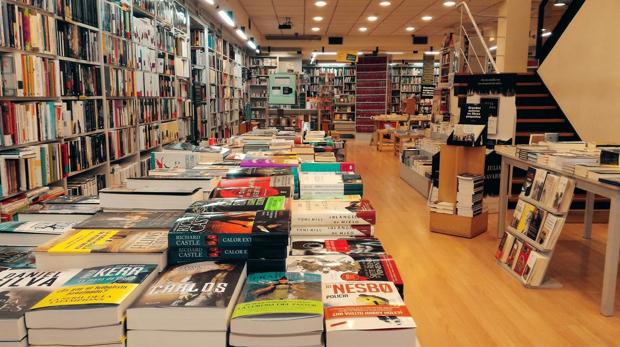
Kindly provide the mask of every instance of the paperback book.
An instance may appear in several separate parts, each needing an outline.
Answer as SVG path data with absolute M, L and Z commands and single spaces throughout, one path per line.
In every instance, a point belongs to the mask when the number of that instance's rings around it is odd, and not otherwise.
M 34 247 L 10 246 L 0 246 L 0 271 L 7 269 L 28 269 L 36 267 L 35 258 L 33 252 Z
M 262 210 L 267 211 L 273 211 L 290 210 L 290 199 L 283 196 L 272 196 L 274 197 L 252 198 L 230 199 L 224 199 L 220 198 L 216 199 L 212 199 L 205 201 L 198 201 L 189 206 L 186 212 L 200 214 L 216 212 L 230 212 L 253 211 L 258 211 Z
M 144 211 L 110 212 L 102 212 L 74 226 L 77 229 L 165 229 L 170 229 L 176 220 L 183 215 L 183 212 L 177 211 L 161 210 L 163 211 Z
M 292 206 L 291 224 L 293 227 L 298 226 L 343 225 L 353 225 L 376 224 L 376 212 L 369 200 L 363 199 L 358 201 L 318 200 L 297 200 L 293 201 Z
M 350 255 L 369 255 L 384 254 L 385 252 L 380 240 L 373 238 L 322 238 L 300 237 L 291 237 L 290 255 L 294 256 L 299 255 L 337 255 L 341 254 Z
M 50 240 L 72 229 L 74 223 L 56 222 L 5 222 L 0 224 L 0 240 L 3 245 L 12 246 L 37 246 Z

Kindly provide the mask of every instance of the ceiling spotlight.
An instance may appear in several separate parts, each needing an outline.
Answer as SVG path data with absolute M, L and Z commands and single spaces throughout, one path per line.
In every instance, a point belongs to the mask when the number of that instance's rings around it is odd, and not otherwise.
M 315 32 L 317 32 L 321 29 L 318 27 L 312 27 L 311 30 Z
M 556 0 L 554 4 L 552 4 L 556 7 L 562 7 L 566 5 L 566 4 L 565 0 Z
M 411 32 L 415 30 L 415 27 L 409 26 L 408 28 L 407 26 L 405 30 L 409 32 Z
M 443 5 L 447 7 L 452 7 L 456 5 L 456 1 L 444 1 Z
M 365 32 L 369 29 L 366 27 L 360 27 L 358 30 L 361 32 Z
M 489 40 L 491 42 L 495 41 L 495 37 L 490 37 Z
M 552 33 L 550 32 L 546 32 L 542 34 L 541 37 L 547 37 L 552 35 Z
M 313 20 L 317 22 L 319 22 L 323 20 L 323 17 L 319 16 L 315 16 L 314 18 L 313 16 Z
M 391 4 L 391 2 L 389 1 L 381 1 L 379 4 L 380 6 L 385 7 L 390 6 Z
M 315 4 L 315 6 L 319 7 L 323 7 L 327 5 L 327 2 L 325 1 L 316 1 Z
M 429 15 L 426 15 L 422 17 L 422 20 L 425 21 L 431 21 L 433 17 Z
M 234 21 L 231 17 L 226 11 L 222 10 L 221 10 L 217 12 L 219 13 L 218 14 L 223 21 L 229 26 L 234 27 L 235 25 Z
M 377 20 L 379 18 L 376 16 L 372 15 L 367 17 L 368 21 L 369 21 L 373 22 Z

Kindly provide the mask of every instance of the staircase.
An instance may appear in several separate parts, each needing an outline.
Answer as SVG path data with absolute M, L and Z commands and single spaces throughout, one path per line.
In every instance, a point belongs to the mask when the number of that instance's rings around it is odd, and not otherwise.
M 516 82 L 516 107 L 517 111 L 516 122 L 515 144 L 527 144 L 531 134 L 550 132 L 556 132 L 560 134 L 560 141 L 576 141 L 580 139 L 576 132 L 562 111 L 549 91 L 536 73 L 525 73 L 517 75 Z

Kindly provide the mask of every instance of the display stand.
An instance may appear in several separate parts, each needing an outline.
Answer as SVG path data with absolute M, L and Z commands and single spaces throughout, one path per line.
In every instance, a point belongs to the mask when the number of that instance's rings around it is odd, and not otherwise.
M 442 202 L 456 203 L 457 191 L 458 175 L 466 173 L 484 175 L 485 165 L 485 155 L 486 151 L 485 147 L 465 147 L 459 146 L 445 145 L 441 147 L 440 155 L 439 186 L 438 200 Z M 472 238 L 486 231 L 488 223 L 488 213 L 484 212 L 473 217 L 430 212 L 430 230 L 434 232 L 463 237 Z

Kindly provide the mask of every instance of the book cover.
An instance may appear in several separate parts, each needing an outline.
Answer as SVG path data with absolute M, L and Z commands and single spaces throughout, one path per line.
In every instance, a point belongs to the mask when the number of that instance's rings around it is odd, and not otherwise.
M 290 200 L 283 196 L 275 196 L 271 197 L 255 198 L 233 199 L 211 199 L 207 201 L 198 201 L 189 206 L 186 212 L 200 214 L 214 212 L 230 212 L 253 211 L 265 210 L 266 211 L 277 211 L 290 209 Z
M 77 229 L 165 229 L 169 229 L 179 217 L 183 215 L 183 211 L 176 211 L 165 210 L 161 211 L 145 211 L 123 212 L 102 212 L 74 226 Z
M 380 240 L 373 238 L 336 238 L 332 239 L 310 238 L 295 238 L 291 240 L 291 255 L 333 255 L 331 254 L 363 255 L 384 254 L 385 252 Z
M 372 237 L 374 234 L 374 226 L 369 224 L 363 225 L 331 225 L 309 226 L 291 226 L 290 234 L 293 236 L 325 236 L 356 237 Z
M 50 200 L 45 201 L 45 204 L 49 205 L 50 204 L 99 204 L 100 202 L 97 196 L 78 196 L 80 195 L 75 196 L 63 195 Z
M 219 188 L 252 187 L 266 188 L 275 187 L 293 187 L 293 176 L 288 175 L 286 176 L 280 176 L 258 177 L 224 179 L 219 182 L 218 187 Z
M 230 188 L 218 188 L 214 189 L 211 193 L 210 198 L 257 198 L 264 197 L 277 196 L 292 197 L 292 191 L 291 187 L 269 187 L 265 188 L 259 187 L 232 187 Z
M 102 210 L 98 204 L 78 204 L 47 204 L 41 207 L 34 206 L 24 212 L 24 213 L 37 214 L 82 214 L 93 215 Z
M 73 223 L 59 222 L 4 222 L 0 224 L 0 234 L 5 233 L 28 234 L 28 233 L 35 234 L 43 234 L 60 235 L 69 230 L 71 230 L 74 224 Z
M 527 237 L 532 240 L 536 240 L 539 231 L 544 218 L 545 213 L 543 210 L 536 208 L 535 210 L 531 211 L 528 217 L 527 227 L 526 232 Z
M 266 272 L 250 274 L 247 278 L 238 302 L 233 312 L 232 319 L 248 317 L 275 315 L 279 316 L 290 315 L 304 315 L 323 316 L 323 304 L 321 294 L 321 276 L 316 274 L 288 272 Z
M 534 216 L 534 211 L 537 211 L 537 208 L 533 205 L 526 203 L 525 203 L 516 228 L 518 232 L 523 233 L 525 233 L 528 229 L 529 225 L 531 221 Z
M 536 169 L 531 167 L 529 167 L 527 171 L 525 180 L 523 184 L 521 192 L 521 196 L 524 196 L 529 197 L 530 195 L 531 189 L 534 179 L 536 173 Z
M 165 252 L 168 247 L 168 230 L 143 230 L 121 229 L 82 229 L 71 231 L 43 245 L 36 248 L 34 252 L 61 253 L 74 253 L 78 254 L 91 253 L 158 253 Z
M 114 265 L 94 267 L 83 269 L 71 278 L 60 288 L 56 289 L 33 306 L 31 310 L 62 308 L 73 308 L 77 306 L 87 307 L 91 305 L 105 306 L 114 305 L 119 305 L 156 269 L 156 265 L 145 265 L 124 264 L 120 265 Z
M 241 275 L 244 267 L 243 263 L 227 263 L 206 261 L 170 267 L 161 274 L 135 303 L 133 307 L 213 307 L 225 309 L 229 305 L 236 287 L 240 285 Z
M 54 290 L 59 288 L 76 274 L 80 270 L 67 270 L 60 272 L 56 271 L 52 272 L 44 272 L 31 269 L 15 269 L 0 272 L 0 321 L 4 319 L 14 319 L 22 317 L 26 311 Z
M 370 281 L 363 281 L 359 282 L 323 283 L 323 300 L 325 308 L 326 332 L 344 330 L 370 330 L 393 329 L 412 329 L 416 327 L 415 323 L 394 284 L 390 282 Z
M 535 200 L 540 200 L 544 187 L 547 174 L 547 171 L 542 169 L 537 169 L 536 172 L 532 186 L 530 191 L 530 195 L 528 197 Z
M 0 246 L 0 272 L 4 269 L 25 269 L 36 268 L 35 259 L 33 252 L 34 247 L 10 246 Z
M 257 177 L 281 176 L 286 175 L 292 175 L 293 173 L 292 168 L 241 168 L 237 169 L 231 169 L 226 173 L 225 178 L 230 179 L 234 178 Z
M 292 202 L 292 215 L 291 222 L 292 226 L 331 225 L 372 224 L 376 224 L 376 212 L 369 200 L 363 199 L 359 201 L 312 200 L 297 200 Z
M 527 263 L 528 258 L 533 249 L 529 244 L 525 243 L 524 243 L 518 255 L 516 262 L 514 266 L 514 270 L 518 275 L 522 275 L 524 270 Z
M 283 158 L 273 157 L 275 158 L 254 158 L 248 159 L 248 158 L 241 160 L 240 167 L 245 168 L 250 168 L 254 167 L 259 168 L 285 168 L 296 167 L 299 163 L 297 159 Z
M 403 282 L 394 259 L 390 256 L 381 254 L 372 256 L 353 256 L 342 254 L 340 255 L 306 256 L 291 256 L 287 257 L 287 271 L 294 272 L 312 273 L 321 275 L 324 282 L 359 281 L 389 281 L 398 286 L 402 286 Z
M 540 201 L 543 205 L 551 207 L 553 205 L 555 198 L 555 192 L 557 191 L 560 178 L 558 175 L 552 174 L 548 174 L 546 178 L 544 186 L 541 194 Z

